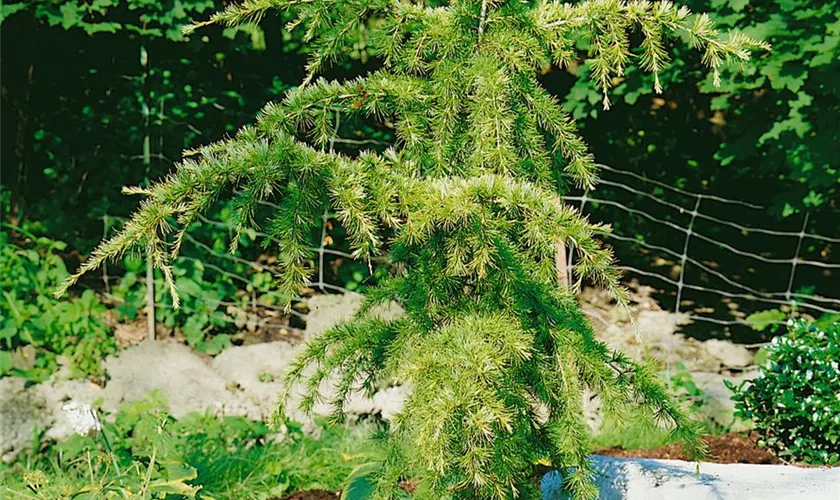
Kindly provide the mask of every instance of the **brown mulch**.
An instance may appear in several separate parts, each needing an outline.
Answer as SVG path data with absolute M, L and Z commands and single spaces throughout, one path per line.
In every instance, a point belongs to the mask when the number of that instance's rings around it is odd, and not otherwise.
M 405 480 L 400 482 L 400 488 L 408 493 L 414 493 L 420 480 L 414 479 L 410 480 Z
M 734 463 L 757 464 L 778 464 L 782 463 L 777 457 L 765 449 L 759 448 L 752 438 L 737 433 L 731 433 L 720 436 L 707 436 L 705 440 L 709 449 L 709 455 L 704 461 L 723 464 Z M 660 459 L 684 459 L 681 444 L 673 444 L 650 449 L 630 450 L 614 447 L 595 451 L 597 454 L 618 457 L 651 458 Z
M 308 491 L 303 491 L 295 493 L 282 498 L 282 500 L 335 500 L 340 497 L 340 493 L 323 490 L 310 490 Z
M 297 492 L 282 498 L 282 500 L 334 500 L 340 497 L 340 493 L 321 490 L 311 490 L 307 491 Z M 405 491 L 409 493 L 413 493 L 417 485 L 418 481 L 416 480 L 408 480 L 400 482 L 400 487 Z

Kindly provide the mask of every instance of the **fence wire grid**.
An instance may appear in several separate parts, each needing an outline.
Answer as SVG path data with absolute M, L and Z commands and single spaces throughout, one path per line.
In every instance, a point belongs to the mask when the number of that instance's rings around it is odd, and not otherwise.
M 826 258 L 818 259 L 805 250 L 807 244 L 830 249 L 840 241 L 840 237 L 821 234 L 812 229 L 808 212 L 798 217 L 799 230 L 783 230 L 746 224 L 741 221 L 745 215 L 755 220 L 765 207 L 746 201 L 688 191 L 627 171 L 601 164 L 602 178 L 595 190 L 563 198 L 593 220 L 611 223 L 612 230 L 601 235 L 613 248 L 627 280 L 633 279 L 659 290 L 658 300 L 664 296 L 673 310 L 693 322 L 709 323 L 726 328 L 733 326 L 753 327 L 748 313 L 771 309 L 814 316 L 840 313 L 840 290 L 831 285 L 840 269 L 840 262 Z M 229 253 L 227 246 L 203 239 L 193 231 L 185 236 L 183 256 L 176 261 L 176 266 L 200 266 L 208 281 L 224 281 L 237 289 L 225 299 L 219 298 L 213 306 L 250 311 L 269 311 L 271 315 L 305 316 L 294 308 L 288 310 L 276 304 L 267 289 L 254 286 L 255 274 L 276 275 L 271 253 L 262 251 L 249 256 Z M 373 270 L 369 263 L 359 263 L 348 253 L 337 249 L 329 232 L 333 222 L 329 213 L 324 213 L 318 246 L 313 246 L 315 273 L 309 288 L 326 293 L 344 293 L 352 291 L 336 280 L 335 267 L 355 262 L 363 282 L 372 276 Z M 233 230 L 222 215 L 200 217 L 198 225 L 233 236 Z M 119 276 L 111 276 L 104 266 L 101 278 L 107 294 Z M 570 247 L 567 256 L 569 283 L 573 282 L 575 251 Z M 113 226 L 124 219 L 106 215 L 104 235 L 108 236 Z M 222 313 L 215 318 L 219 321 L 241 325 L 241 320 Z M 821 283 L 822 294 L 802 287 L 815 279 Z M 250 238 L 278 242 L 265 233 L 252 230 Z M 179 313 L 187 315 L 199 312 L 185 300 Z M 171 303 L 160 301 L 154 305 L 157 310 L 173 309 Z M 269 211 L 280 210 L 279 206 L 263 201 L 262 206 Z M 763 319 L 764 324 L 779 325 L 784 321 Z M 180 289 L 181 295 L 188 299 L 193 290 Z M 632 229 L 641 223 L 646 232 Z M 729 217 L 720 216 L 722 206 Z M 803 279 L 803 270 L 811 270 Z M 651 227 L 662 229 L 651 233 Z
M 594 190 L 564 199 L 595 220 L 605 217 L 603 212 L 623 214 L 620 219 L 604 219 L 613 226 L 613 230 L 601 234 L 615 249 L 620 268 L 625 274 L 673 296 L 673 311 L 685 314 L 688 320 L 727 326 L 738 325 L 752 328 L 757 322 L 748 320 L 748 313 L 771 309 L 815 316 L 838 313 L 840 309 L 840 289 L 835 285 L 840 262 L 830 260 L 832 246 L 840 242 L 840 238 L 819 233 L 812 229 L 810 212 L 795 217 L 799 230 L 783 230 L 746 224 L 738 220 L 748 217 L 756 219 L 766 207 L 746 201 L 687 191 L 631 172 L 601 164 L 602 178 Z M 662 232 L 635 232 L 624 229 L 634 221 L 643 221 L 646 227 L 661 228 Z M 824 249 L 819 260 L 805 252 L 806 245 Z M 570 278 L 574 265 L 574 249 L 570 249 L 568 257 Z M 763 324 L 780 325 L 785 321 L 762 319 Z M 628 262 L 647 261 L 647 265 L 632 265 Z M 639 253 L 645 253 L 646 259 L 632 258 Z M 808 277 L 802 278 L 803 270 L 809 270 Z M 729 218 L 713 214 L 727 212 Z M 692 291 L 692 300 L 684 300 Z M 825 291 L 817 294 L 816 287 Z

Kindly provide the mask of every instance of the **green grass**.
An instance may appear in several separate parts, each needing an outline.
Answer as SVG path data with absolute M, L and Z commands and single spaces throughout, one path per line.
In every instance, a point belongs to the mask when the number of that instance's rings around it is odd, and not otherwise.
M 596 451 L 602 449 L 616 447 L 628 450 L 649 449 L 672 444 L 676 441 L 670 435 L 669 430 L 655 427 L 641 423 L 641 419 L 631 419 L 627 426 L 620 427 L 613 425 L 603 425 L 599 432 L 592 438 L 592 448 Z M 715 436 L 726 434 L 729 430 L 716 424 L 703 416 L 702 412 L 698 410 L 695 417 L 701 422 L 703 434 Z
M 647 449 L 654 448 L 674 443 L 668 430 L 658 427 L 653 427 L 644 423 L 649 419 L 641 418 L 630 418 L 625 428 L 607 423 L 603 424 L 600 432 L 593 437 L 592 444 L 594 450 L 617 447 L 627 450 Z M 719 435 L 727 433 L 728 429 L 722 427 L 711 420 L 705 412 L 706 408 L 705 401 L 706 396 L 703 390 L 698 387 L 682 363 L 677 363 L 677 372 L 664 379 L 673 389 L 685 408 L 702 426 L 704 435 Z
M 354 468 L 369 461 L 377 454 L 369 438 L 370 429 L 364 426 L 343 426 L 322 427 L 317 438 L 308 436 L 295 429 L 281 442 L 267 442 L 251 447 L 240 447 L 233 452 L 226 451 L 222 443 L 211 441 L 198 443 L 185 447 L 184 460 L 198 471 L 198 476 L 192 484 L 201 485 L 203 496 L 208 495 L 218 500 L 227 499 L 263 499 L 268 494 L 278 496 L 311 489 L 340 490 Z M 277 436 L 267 435 L 271 440 Z M 247 422 L 242 425 L 252 425 Z
M 592 441 L 593 449 L 597 450 L 606 448 L 617 447 L 630 450 L 635 449 L 648 449 L 666 445 L 673 442 L 667 430 L 655 428 L 638 424 L 631 424 L 625 428 L 618 428 L 614 426 L 604 426 L 609 428 L 601 430 L 598 434 L 594 436 Z
M 0 498 L 29 499 L 159 498 L 178 499 L 193 496 L 200 499 L 229 500 L 263 500 L 282 497 L 294 492 L 312 489 L 341 490 L 354 470 L 377 457 L 377 449 L 370 437 L 372 429 L 369 425 L 318 426 L 317 437 L 304 433 L 294 422 L 287 422 L 285 431 L 278 434 L 272 432 L 262 423 L 235 417 L 223 417 L 194 413 L 177 420 L 162 411 L 163 401 L 154 394 L 143 401 L 124 406 L 111 422 L 104 425 L 109 444 L 114 451 L 114 459 L 107 453 L 102 436 L 90 437 L 73 436 L 60 444 L 33 439 L 33 449 L 23 453 L 10 465 L 0 464 Z M 155 481 L 168 484 L 155 489 L 158 496 L 143 495 Z M 121 474 L 117 475 L 114 461 L 120 466 Z M 116 496 L 108 496 L 107 491 L 117 492 Z

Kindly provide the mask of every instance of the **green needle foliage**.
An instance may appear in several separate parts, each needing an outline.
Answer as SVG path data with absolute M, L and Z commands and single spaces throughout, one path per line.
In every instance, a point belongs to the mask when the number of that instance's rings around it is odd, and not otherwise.
M 310 244 L 326 210 L 334 212 L 346 228 L 358 259 L 368 259 L 387 251 L 392 264 L 390 277 L 369 291 L 359 314 L 312 340 L 286 376 L 288 390 L 301 386 L 304 411 L 324 399 L 319 390 L 327 380 L 338 386 L 331 400 L 337 419 L 353 391 L 372 392 L 381 381 L 398 378 L 414 389 L 386 439 L 387 455 L 373 476 L 379 498 L 396 497 L 400 479 L 419 479 L 416 498 L 537 498 L 537 472 L 544 466 L 560 469 L 574 498 L 596 498 L 581 400 L 587 388 L 600 395 L 606 412 L 618 424 L 632 416 L 670 427 L 693 459 L 705 452 L 697 429 L 665 391 L 652 366 L 635 363 L 596 340 L 570 289 L 559 286 L 554 261 L 558 243 L 576 249 L 576 276 L 610 289 L 619 303 L 626 301 L 611 254 L 594 236 L 608 228 L 593 225 L 564 203 L 559 194 L 570 183 L 589 188 L 597 181 L 596 168 L 572 121 L 537 79 L 548 67 L 578 62 L 578 47 L 588 47 L 593 76 L 604 94 L 619 81 L 628 62 L 637 57 L 645 69 L 656 74 L 668 63 L 668 43 L 679 37 L 703 52 L 704 62 L 716 74 L 725 63 L 743 61 L 764 44 L 741 35 L 717 33 L 708 18 L 664 2 L 597 0 L 573 5 L 542 1 L 454 0 L 441 8 L 395 0 L 248 0 L 214 16 L 210 22 L 231 25 L 256 21 L 270 9 L 290 9 L 312 49 L 308 78 L 280 104 L 268 104 L 256 123 L 231 138 L 200 149 L 163 182 L 127 191 L 147 196 L 120 234 L 102 243 L 61 292 L 82 274 L 131 249 L 144 252 L 171 282 L 169 265 L 189 224 L 223 196 L 234 196 L 236 226 L 243 231 L 259 226 L 279 242 L 283 257 L 278 284 L 289 297 L 296 296 L 312 274 Z M 382 154 L 366 152 L 352 158 L 328 151 L 338 115 L 358 115 L 392 123 L 399 142 Z M 347 82 L 313 81 L 313 77 L 363 33 L 383 69 Z M 388 321 L 376 315 L 374 306 L 389 301 L 400 303 L 406 314 Z M 266 199 L 282 207 L 270 220 L 258 220 L 257 204 Z

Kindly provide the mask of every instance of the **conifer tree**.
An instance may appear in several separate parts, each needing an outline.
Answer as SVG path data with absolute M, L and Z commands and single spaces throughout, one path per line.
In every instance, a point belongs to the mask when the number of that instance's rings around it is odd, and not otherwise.
M 304 387 L 301 408 L 309 410 L 320 400 L 322 383 L 332 379 L 338 388 L 331 400 L 337 420 L 354 390 L 372 393 L 380 382 L 398 378 L 413 390 L 386 437 L 387 455 L 374 474 L 378 498 L 396 497 L 400 480 L 417 478 L 416 498 L 538 498 L 537 472 L 547 467 L 562 471 L 566 487 L 575 498 L 596 498 L 581 399 L 585 389 L 598 393 L 606 416 L 617 426 L 631 416 L 670 427 L 691 458 L 703 457 L 704 449 L 697 427 L 670 397 L 651 365 L 635 362 L 597 341 L 573 294 L 581 279 L 608 288 L 619 303 L 627 301 L 610 253 L 594 235 L 603 230 L 563 203 L 562 192 L 569 182 L 588 189 L 597 182 L 597 169 L 572 120 L 537 78 L 549 68 L 579 62 L 581 46 L 608 108 L 607 91 L 622 78 L 625 66 L 634 58 L 655 75 L 669 62 L 668 45 L 681 39 L 702 52 L 703 61 L 716 76 L 725 64 L 742 62 L 764 44 L 737 33 L 719 34 L 706 15 L 695 15 L 668 2 L 593 0 L 569 5 L 546 0 L 453 0 L 438 8 L 407 0 L 247 0 L 213 16 L 209 22 L 230 25 L 258 21 L 268 10 L 290 10 L 293 26 L 302 26 L 312 50 L 307 79 L 279 104 L 267 104 L 254 126 L 245 127 L 234 137 L 204 147 L 182 162 L 171 176 L 146 188 L 127 188 L 146 197 L 120 233 L 101 244 L 59 293 L 85 273 L 130 249 L 142 252 L 162 271 L 178 304 L 170 267 L 189 224 L 225 196 L 232 196 L 237 232 L 259 227 L 279 243 L 282 257 L 278 286 L 291 298 L 308 283 L 313 255 L 308 248 L 325 210 L 333 211 L 348 232 L 355 256 L 364 260 L 388 252 L 391 275 L 367 292 L 362 309 L 353 317 L 311 340 L 286 375 L 286 387 Z M 352 158 L 327 151 L 337 114 L 369 117 L 392 122 L 398 141 L 384 153 L 363 152 Z M 340 83 L 313 78 L 362 33 L 383 67 L 362 77 Z M 576 249 L 575 283 L 572 288 L 558 286 L 554 260 L 557 243 Z M 406 312 L 393 320 L 376 316 L 374 305 L 395 300 Z M 257 204 L 268 199 L 281 207 L 269 220 L 258 220 Z

